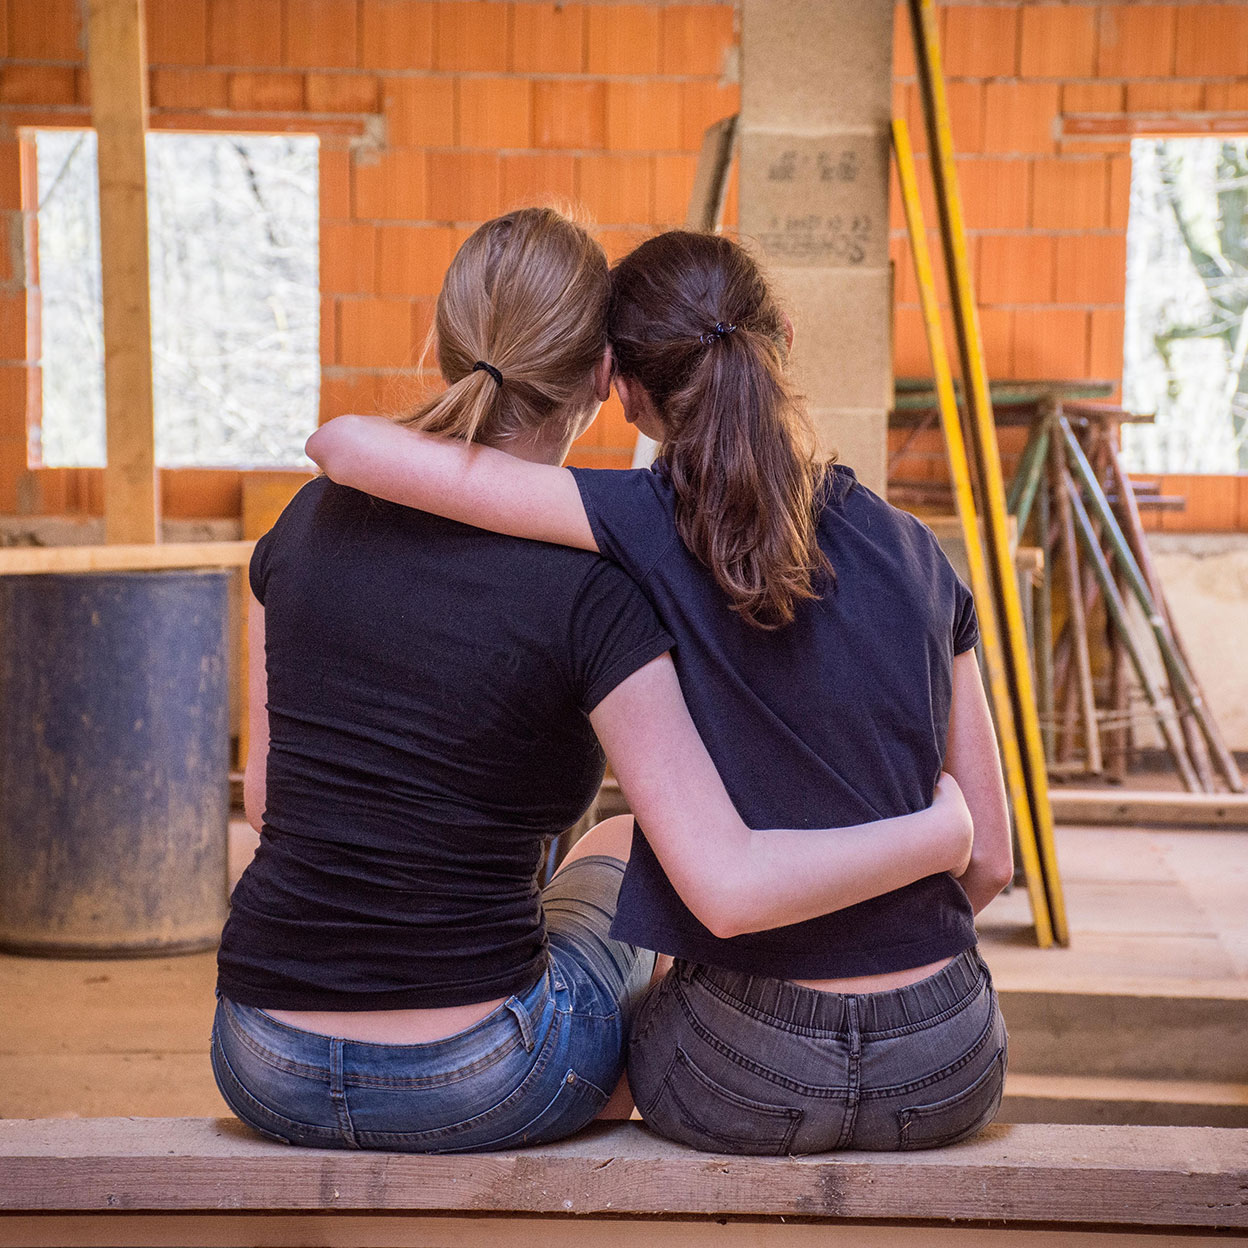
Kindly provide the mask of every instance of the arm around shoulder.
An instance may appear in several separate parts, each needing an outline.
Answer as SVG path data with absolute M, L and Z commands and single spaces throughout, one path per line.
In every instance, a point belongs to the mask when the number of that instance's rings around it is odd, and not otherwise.
M 532 462 L 491 447 L 428 434 L 402 426 L 382 416 L 342 415 L 319 428 L 307 441 L 306 452 L 333 481 L 390 501 L 503 534 L 594 550 L 598 549 L 574 478 L 566 469 L 553 464 Z
M 971 838 L 971 821 L 956 785 L 946 785 L 932 808 L 902 817 L 848 828 L 754 831 L 742 822 L 688 714 L 671 657 L 666 654 L 639 669 L 613 689 L 591 713 L 591 720 L 631 807 L 673 886 L 698 920 L 715 936 L 725 938 L 807 920 L 852 905 L 942 871 L 964 869 Z

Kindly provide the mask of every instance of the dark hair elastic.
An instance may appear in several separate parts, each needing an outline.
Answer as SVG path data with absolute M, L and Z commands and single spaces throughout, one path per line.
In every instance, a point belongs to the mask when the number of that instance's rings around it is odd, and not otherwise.
M 734 323 L 721 322 L 717 322 L 713 330 L 699 335 L 699 341 L 704 345 L 708 345 L 734 332 L 737 327 Z
M 503 377 L 501 373 L 497 368 L 486 362 L 480 360 L 475 362 L 472 368 L 471 372 L 484 371 L 488 373 L 499 387 L 503 386 Z

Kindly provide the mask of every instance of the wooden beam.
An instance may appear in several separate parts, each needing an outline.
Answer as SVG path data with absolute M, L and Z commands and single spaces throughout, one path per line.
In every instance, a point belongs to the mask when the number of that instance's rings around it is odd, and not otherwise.
M 0 1120 L 0 1213 L 122 1212 L 423 1213 L 527 1215 L 601 1217 L 801 1218 L 841 1224 L 866 1219 L 1026 1223 L 1123 1230 L 1146 1226 L 1211 1229 L 1248 1226 L 1248 1130 L 993 1124 L 972 1141 L 942 1149 L 896 1153 L 849 1152 L 799 1157 L 750 1157 L 705 1154 L 664 1140 L 633 1123 L 595 1125 L 559 1144 L 489 1154 L 433 1155 L 303 1149 L 265 1140 L 232 1119 Z
M 106 407 L 106 540 L 112 543 L 159 542 L 159 496 L 155 462 L 146 175 L 147 81 L 143 0 L 88 0 L 88 63 L 91 83 L 93 123 L 98 135 L 98 153 Z
M 1051 796 L 1055 819 L 1062 824 L 1106 824 L 1136 827 L 1147 825 L 1189 827 L 1207 830 L 1218 828 L 1248 828 L 1248 795 L 1223 793 L 1165 792 L 1120 789 L 1104 790 L 1054 789 Z
M 1120 138 L 1126 141 L 1134 137 L 1162 137 L 1199 136 L 1223 134 L 1239 136 L 1248 130 L 1248 111 L 1231 112 L 1214 111 L 1210 112 L 1164 112 L 1142 113 L 1126 116 L 1114 114 L 1068 114 L 1061 119 L 1061 140 L 1088 139 L 1100 140 Z
M 154 570 L 175 568 L 244 567 L 248 565 L 254 546 L 252 541 L 171 543 L 158 546 L 143 544 L 65 547 L 18 547 L 0 548 L 0 575 Z

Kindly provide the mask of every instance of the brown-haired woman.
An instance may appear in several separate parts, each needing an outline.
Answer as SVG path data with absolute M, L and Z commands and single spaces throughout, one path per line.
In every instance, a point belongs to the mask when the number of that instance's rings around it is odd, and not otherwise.
M 628 1023 L 654 964 L 649 951 L 608 936 L 629 840 L 612 824 L 590 833 L 542 894 L 533 881 L 545 841 L 579 819 L 603 777 L 602 736 L 647 820 L 655 848 L 696 914 L 713 926 L 741 930 L 798 920 L 929 873 L 961 864 L 969 850 L 969 819 L 955 785 L 946 785 L 934 808 L 892 823 L 901 850 L 887 849 L 869 832 L 750 832 L 733 809 L 682 703 L 665 633 L 641 592 L 617 566 L 586 552 L 512 539 L 395 506 L 321 479 L 305 487 L 258 546 L 251 568 L 251 742 L 246 803 L 262 842 L 236 890 L 221 946 L 212 1060 L 222 1094 L 241 1119 L 274 1137 L 309 1146 L 445 1152 L 507 1147 L 558 1138 L 600 1113 L 622 1070 Z M 468 239 L 451 265 L 437 308 L 439 363 L 448 387 L 407 422 L 480 448 L 506 447 L 506 462 L 557 465 L 607 393 L 605 256 L 580 226 L 551 211 L 526 209 L 485 224 Z M 641 720 L 652 728 L 644 739 L 627 730 Z
M 613 269 L 609 324 L 617 388 L 629 419 L 661 444 L 654 471 L 611 472 L 538 467 L 353 416 L 322 429 L 310 451 L 332 476 L 374 493 L 497 530 L 601 551 L 634 576 L 677 643 L 676 665 L 694 722 L 747 825 L 817 827 L 921 810 L 944 765 L 962 785 L 975 822 L 973 857 L 957 879 L 940 872 L 844 909 L 764 931 L 714 927 L 690 910 L 641 810 L 613 933 L 677 958 L 640 1010 L 631 1041 L 629 1077 L 645 1121 L 668 1136 L 714 1150 L 765 1153 L 931 1147 L 971 1135 L 993 1116 L 1002 1093 L 1007 1041 L 988 972 L 976 949 L 973 917 L 1008 880 L 1012 867 L 1003 783 L 973 648 L 977 638 L 973 603 L 927 528 L 862 487 L 848 468 L 816 466 L 806 419 L 784 376 L 792 329 L 748 253 L 722 237 L 675 231 L 645 243 Z M 638 718 L 621 739 L 602 733 L 608 752 L 649 734 L 651 724 Z M 623 757 L 616 766 L 626 793 L 644 780 Z

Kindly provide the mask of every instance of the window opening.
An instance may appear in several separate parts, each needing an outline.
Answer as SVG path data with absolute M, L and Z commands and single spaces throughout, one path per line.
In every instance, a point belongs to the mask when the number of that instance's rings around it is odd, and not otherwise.
M 1124 402 L 1133 410 L 1156 413 L 1155 424 L 1124 427 L 1124 456 L 1136 471 L 1230 473 L 1248 470 L 1248 138 L 1186 138 L 1133 140 L 1124 355 Z
M 304 467 L 303 444 L 317 424 L 319 380 L 318 140 L 312 136 L 151 133 L 147 145 L 156 457 L 162 467 Z M 102 316 L 96 136 L 93 131 L 36 131 L 38 253 L 41 299 L 42 429 L 37 461 L 47 466 L 97 466 L 105 462 Z

